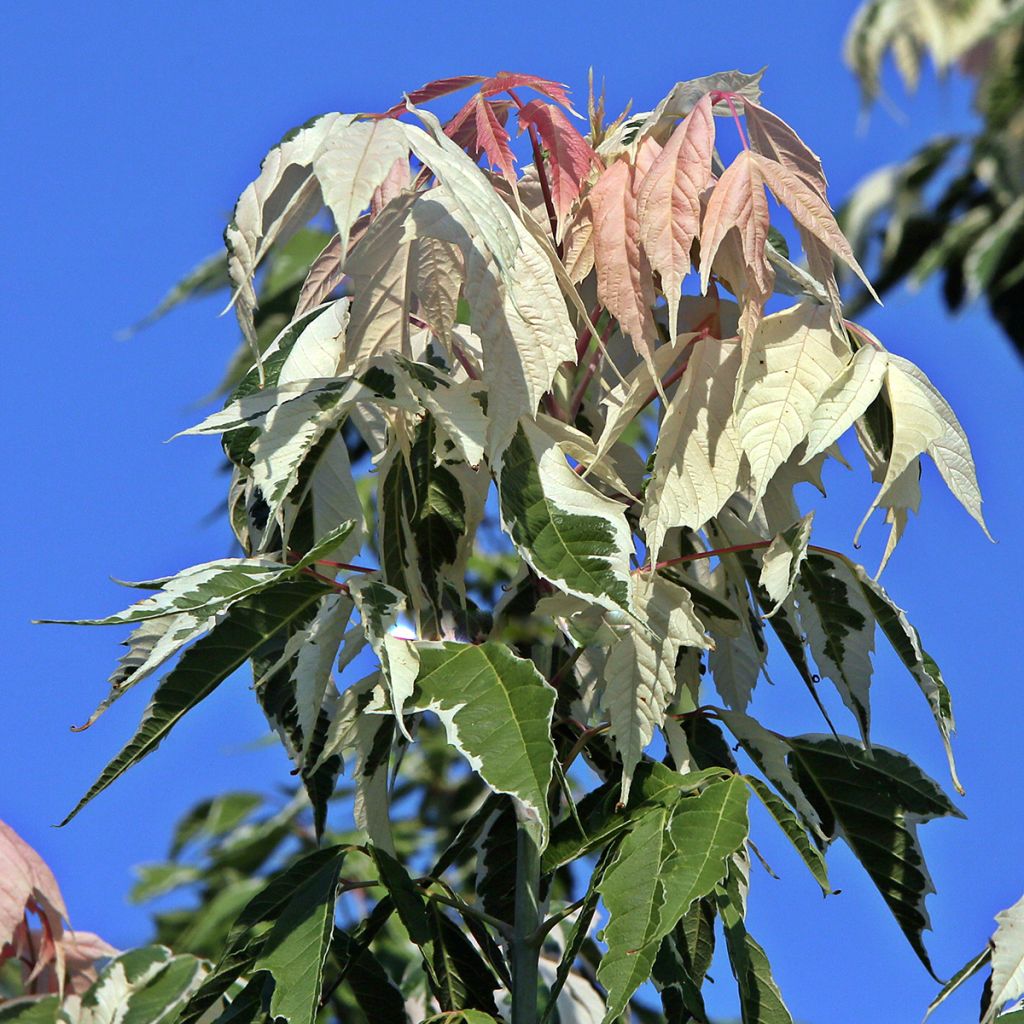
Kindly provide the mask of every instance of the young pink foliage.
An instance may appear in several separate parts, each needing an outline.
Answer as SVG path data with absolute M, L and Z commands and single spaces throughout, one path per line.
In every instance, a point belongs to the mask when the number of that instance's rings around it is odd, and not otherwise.
M 637 353 L 649 363 L 657 331 L 652 311 L 655 295 L 649 262 L 640 244 L 636 197 L 636 187 L 660 152 L 660 145 L 649 138 L 640 147 L 633 165 L 624 160 L 618 160 L 603 171 L 587 197 L 592 210 L 594 257 L 597 273 L 597 298 L 619 323 L 624 334 L 628 335 Z
M 12 941 L 16 929 L 22 923 L 29 904 L 39 913 L 54 939 L 59 938 L 67 912 L 59 887 L 51 870 L 33 849 L 4 822 L 0 820 L 0 947 Z
M 854 271 L 872 295 L 879 301 L 873 288 L 856 259 L 849 242 L 840 229 L 827 201 L 802 175 L 777 162 L 758 153 L 751 153 L 751 159 L 756 165 L 758 174 L 780 203 L 790 212 L 797 223 L 816 238 L 826 245 Z
M 570 110 L 574 109 L 567 93 L 567 85 L 528 74 L 506 72 L 502 71 L 482 83 L 481 92 L 485 97 L 509 91 L 516 88 L 527 88 L 546 96 Z
M 452 93 L 485 80 L 485 76 L 477 75 L 461 75 L 434 80 L 409 93 L 406 98 L 378 116 L 385 117 L 397 117 L 407 112 L 407 102 L 417 105 Z
M 509 182 L 515 179 L 515 158 L 509 145 L 510 137 L 503 124 L 496 114 L 493 104 L 485 99 L 482 93 L 477 93 L 474 103 L 474 115 L 476 134 L 476 144 L 486 156 L 492 167 L 497 167 Z
M 547 152 L 548 160 L 546 167 L 552 199 L 558 223 L 559 242 L 564 233 L 567 217 L 580 192 L 582 184 L 597 159 L 595 152 L 558 106 L 538 100 L 533 100 L 525 105 L 518 113 L 519 134 L 531 127 L 535 128 Z
M 705 95 L 677 127 L 641 182 L 637 197 L 637 207 L 640 241 L 653 269 L 661 275 L 662 290 L 668 300 L 670 331 L 674 332 L 682 281 L 690 269 L 692 245 L 700 230 L 701 194 L 710 181 L 715 132 L 710 95 Z
M 744 264 L 751 284 L 755 286 L 762 301 L 771 291 L 773 274 L 764 254 L 769 225 L 769 212 L 766 194 L 755 154 L 743 149 L 725 171 L 715 186 L 708 201 L 701 230 L 701 292 L 706 292 L 715 257 L 728 231 L 735 229 L 738 234 Z

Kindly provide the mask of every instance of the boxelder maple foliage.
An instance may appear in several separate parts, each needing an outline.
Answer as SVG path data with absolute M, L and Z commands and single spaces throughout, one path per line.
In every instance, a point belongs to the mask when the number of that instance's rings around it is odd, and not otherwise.
M 745 1021 L 790 1021 L 763 949 L 746 929 L 751 795 L 765 807 L 827 895 L 826 847 L 841 838 L 860 861 L 925 967 L 928 878 L 917 836 L 918 823 L 961 812 L 903 753 L 871 742 L 869 693 L 876 632 L 895 649 L 934 717 L 956 789 L 949 691 L 905 614 L 873 576 L 842 553 L 812 543 L 813 512 L 798 508 L 794 487 L 814 483 L 851 430 L 879 488 L 873 503 L 891 525 L 883 565 L 919 504 L 919 462 L 926 454 L 982 529 L 981 500 L 967 439 L 951 409 L 921 370 L 844 316 L 833 272 L 834 257 L 864 277 L 830 210 L 822 163 L 785 122 L 761 104 L 760 76 L 731 72 L 677 84 L 653 111 L 608 122 L 591 93 L 588 129 L 560 84 L 528 75 L 460 76 L 428 84 L 382 114 L 325 114 L 296 129 L 269 153 L 227 227 L 227 278 L 245 342 L 224 408 L 183 433 L 220 436 L 232 467 L 228 516 L 243 553 L 130 586 L 150 592 L 124 612 L 87 622 L 134 627 L 99 713 L 174 657 L 131 740 L 108 764 L 69 818 L 154 748 L 186 713 L 248 661 L 256 696 L 286 748 L 306 795 L 261 821 L 246 794 L 202 807 L 180 828 L 172 862 L 144 876 L 147 892 L 201 880 L 210 906 L 231 906 L 203 934 L 162 923 L 177 956 L 156 945 L 97 980 L 95 1000 L 134 1006 L 178 963 L 160 1020 L 582 1021 L 653 1020 L 651 981 L 669 1021 L 706 1020 L 701 992 L 718 934 L 724 939 Z M 782 736 L 747 713 L 766 663 L 769 632 L 789 664 L 787 683 L 823 724 L 821 733 Z M 1004 937 L 986 1019 L 1022 988 Z M 796 265 L 771 217 L 770 192 L 794 224 L 807 266 Z M 819 692 L 826 681 L 838 690 L 858 737 L 841 736 Z M 329 830 L 328 803 L 340 791 L 350 796 L 356 831 Z M 463 89 L 471 97 L 444 125 L 424 105 Z M 220 282 L 222 262 L 201 270 L 173 299 Z M 204 868 L 183 868 L 176 856 L 200 835 Z M 299 843 L 273 860 L 284 835 Z M 296 825 L 308 799 L 312 828 Z M 244 869 L 224 873 L 245 847 Z

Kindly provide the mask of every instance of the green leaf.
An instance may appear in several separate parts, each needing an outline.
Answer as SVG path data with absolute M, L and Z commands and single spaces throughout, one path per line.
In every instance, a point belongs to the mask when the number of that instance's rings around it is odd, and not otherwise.
M 331 954 L 345 967 L 345 982 L 351 990 L 356 1002 L 368 1021 L 378 1024 L 408 1024 L 409 1019 L 405 1009 L 405 1000 L 400 990 L 375 956 L 368 950 L 360 946 L 344 931 L 335 928 Z
M 936 1008 L 964 983 L 972 977 L 985 965 L 990 962 L 992 949 L 989 944 L 984 949 L 965 963 L 945 984 L 929 1005 L 925 1017 L 925 1021 Z
M 845 704 L 856 718 L 863 738 L 868 743 L 870 721 L 869 688 L 872 676 L 871 653 L 874 647 L 874 618 L 846 562 L 818 552 L 811 552 L 803 563 L 797 597 L 800 622 L 820 672 L 833 681 Z
M 294 950 L 276 924 L 287 912 L 290 920 L 302 926 L 307 939 L 310 934 L 310 920 L 317 916 L 316 895 L 325 891 L 332 876 L 335 881 L 348 847 L 333 847 L 319 850 L 297 860 L 273 878 L 243 908 L 225 941 L 220 959 L 203 984 L 188 1002 L 177 1024 L 195 1024 L 240 977 L 252 970 L 254 964 L 266 953 L 272 955 L 275 949 Z M 308 992 L 308 977 L 301 977 L 300 981 Z M 288 965 L 279 957 L 275 961 L 281 968 Z
M 729 957 L 739 990 L 743 1024 L 792 1024 L 792 1019 L 772 975 L 769 962 L 762 948 L 747 931 L 744 921 L 744 899 L 737 879 L 730 877 L 729 882 L 718 892 L 718 903 Z
M 568 593 L 596 602 L 609 610 L 629 609 L 629 556 L 633 547 L 622 505 L 602 495 L 570 468 L 561 449 L 536 426 L 524 420 L 503 453 L 499 481 L 500 510 L 504 526 L 524 559 L 541 576 Z
M 698 796 L 682 796 L 673 809 L 659 808 L 643 816 L 625 837 L 599 888 L 610 915 L 604 934 L 608 949 L 598 970 L 598 979 L 608 990 L 607 1022 L 624 1010 L 631 995 L 650 975 L 662 940 L 696 900 L 709 894 L 728 871 L 728 859 L 747 837 L 746 794 L 743 782 L 739 777 L 712 784 Z
M 904 755 L 877 745 L 869 753 L 854 741 L 821 736 L 799 736 L 788 741 L 792 751 L 791 760 L 802 787 L 816 807 L 828 833 L 841 835 L 870 875 L 924 966 L 934 975 L 922 938 L 923 929 L 930 927 L 924 899 L 934 889 L 923 858 L 917 835 L 917 823 L 945 816 L 964 817 L 938 786 Z
M 208 965 L 194 956 L 174 954 L 164 946 L 147 946 L 124 953 L 110 961 L 103 969 L 89 990 L 83 995 L 79 1019 L 81 1024 L 151 1024 L 155 1021 L 173 1019 L 174 1012 L 182 1007 L 204 978 Z
M 5 1024 L 52 1024 L 60 1020 L 59 1012 L 60 1008 L 60 1001 L 57 995 L 38 999 L 26 1000 L 0 1007 L 0 1023 Z
M 230 833 L 263 803 L 263 796 L 254 792 L 237 791 L 224 793 L 199 803 L 176 825 L 169 856 L 175 859 L 188 844 L 201 839 L 214 839 Z
M 313 1024 L 317 1012 L 323 980 L 323 972 L 333 927 L 336 894 L 344 849 L 335 851 L 336 855 L 307 877 L 295 891 L 277 918 L 263 945 L 261 954 L 252 967 L 253 973 L 264 970 L 273 976 L 275 984 L 270 1003 L 271 1015 L 298 1024 Z
M 713 902 L 706 898 L 695 902 L 669 935 L 663 939 L 653 969 L 652 980 L 660 992 L 663 1006 L 670 1022 L 705 1021 L 707 1014 L 701 994 L 701 987 L 713 957 L 715 910 Z
M 415 644 L 421 664 L 409 706 L 436 712 L 444 724 L 449 742 L 460 750 L 492 790 L 514 796 L 539 828 L 541 849 L 546 845 L 548 825 L 547 792 L 551 782 L 554 748 L 550 734 L 555 693 L 531 662 L 516 657 L 502 643 L 488 642 L 481 645 L 422 642 Z
M 833 893 L 829 882 L 826 863 L 822 852 L 811 842 L 806 831 L 793 812 L 782 799 L 770 790 L 767 785 L 757 778 L 746 776 L 746 780 L 751 789 L 758 797 L 792 844 L 822 889 L 824 896 Z
M 160 682 L 133 737 L 109 763 L 79 802 L 60 824 L 65 825 L 90 801 L 141 759 L 153 751 L 184 715 L 212 693 L 228 676 L 252 657 L 269 638 L 305 614 L 326 592 L 326 586 L 318 581 L 303 579 L 282 584 L 256 597 L 245 599 L 229 610 L 224 620 L 187 650 L 173 670 Z

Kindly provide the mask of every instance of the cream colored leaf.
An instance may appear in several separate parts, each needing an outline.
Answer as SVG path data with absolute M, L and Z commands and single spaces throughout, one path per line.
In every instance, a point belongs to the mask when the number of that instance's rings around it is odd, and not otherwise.
M 701 292 L 706 293 L 713 263 L 725 236 L 733 229 L 737 232 L 747 274 L 761 297 L 766 296 L 772 291 L 772 272 L 765 255 L 769 224 L 769 210 L 756 154 L 744 149 L 724 172 L 712 191 L 705 211 L 700 238 L 701 260 Z
M 950 490 L 990 538 L 981 510 L 982 499 L 969 442 L 953 410 L 923 372 L 908 360 L 890 353 L 886 381 L 893 421 L 892 453 L 882 486 L 872 508 L 883 502 L 893 489 L 897 480 L 914 458 L 925 452 L 931 456 Z
M 404 127 L 392 119 L 353 123 L 327 138 L 313 161 L 313 171 L 320 184 L 324 201 L 333 215 L 339 238 L 340 269 L 346 266 L 350 232 L 356 220 L 370 205 L 374 192 L 387 178 L 396 161 L 407 156 L 408 146 Z
M 736 343 L 707 338 L 697 341 L 693 346 L 685 373 L 666 409 L 659 437 L 641 525 L 646 535 L 650 561 L 657 561 L 666 532 L 675 526 L 698 529 L 719 512 L 740 485 L 741 454 L 732 419 L 732 405 L 740 359 L 740 349 Z
M 813 509 L 797 523 L 776 535 L 764 552 L 759 583 L 776 604 L 768 616 L 774 613 L 791 593 L 807 553 L 807 546 L 810 537 L 814 514 Z
M 764 318 L 751 340 L 751 348 L 737 392 L 735 421 L 740 446 L 749 461 L 754 504 L 760 501 L 772 476 L 807 435 L 815 410 L 831 384 L 841 373 L 848 355 L 845 345 L 830 329 L 830 309 L 811 303 L 802 303 Z
M 359 373 L 371 359 L 385 351 L 396 351 L 407 357 L 411 357 L 410 324 L 413 279 L 413 246 L 408 216 L 417 196 L 410 193 L 390 204 L 370 225 L 365 235 L 354 248 L 345 269 L 352 276 L 354 293 L 346 347 L 346 370 Z
M 778 162 L 753 152 L 750 158 L 755 161 L 762 179 L 778 200 L 790 212 L 797 223 L 826 245 L 853 270 L 871 295 L 880 303 L 878 296 L 859 264 L 848 241 L 840 229 L 827 201 L 819 191 L 800 174 Z
M 312 214 L 322 201 L 321 191 L 313 172 L 314 158 L 332 134 L 351 124 L 353 117 L 331 112 L 317 118 L 295 131 L 268 153 L 261 166 L 260 174 L 240 195 L 225 233 L 228 256 L 228 272 L 234 291 L 237 315 L 245 337 L 255 349 L 257 345 L 253 315 L 257 302 L 252 280 L 254 273 L 274 241 L 284 236 Z
M 834 443 L 859 419 L 877 396 L 885 378 L 888 356 L 885 351 L 868 344 L 860 348 L 835 380 L 829 386 L 813 411 L 807 437 L 806 449 L 801 462 L 807 463 Z
M 492 187 L 484 174 L 465 152 L 447 137 L 434 115 L 425 110 L 412 110 L 427 127 L 427 132 L 414 125 L 403 124 L 409 148 L 433 173 L 446 190 L 451 201 L 459 211 L 461 224 L 474 238 L 479 238 L 493 257 L 503 278 L 507 276 L 516 262 L 521 232 L 517 231 L 513 216 Z
M 620 627 L 619 640 L 611 647 L 605 666 L 605 684 L 601 703 L 609 718 L 611 735 L 623 763 L 621 804 L 628 799 L 633 772 L 656 729 L 664 723 L 666 710 L 676 695 L 675 663 L 682 646 L 705 649 L 709 646 L 702 623 L 695 613 L 689 592 L 655 573 L 634 573 L 632 580 L 634 609 L 643 626 L 633 623 Z
M 302 330 L 289 351 L 278 375 L 277 385 L 281 386 L 299 381 L 337 376 L 345 358 L 346 330 L 349 320 L 350 298 L 344 297 L 330 304 Z
M 987 1023 L 1008 1002 L 1018 1000 L 1024 993 L 1024 897 L 1014 905 L 996 915 L 997 928 L 992 939 L 992 963 L 991 994 L 988 1011 L 982 1019 Z
M 566 230 L 563 241 L 564 265 L 569 279 L 575 284 L 581 283 L 594 268 L 594 236 L 593 213 L 588 199 L 584 199 L 577 209 Z
M 514 222 L 520 246 L 514 272 L 503 285 L 492 264 L 474 247 L 467 253 L 465 294 L 469 303 L 472 329 L 481 338 L 483 349 L 483 378 L 488 390 L 488 447 L 493 459 L 514 434 L 521 416 L 535 417 L 541 398 L 549 391 L 560 364 L 575 359 L 575 333 L 570 322 L 567 309 L 548 257 L 523 224 L 515 217 Z
M 452 339 L 452 329 L 456 323 L 458 299 L 464 275 L 460 250 L 456 244 L 429 237 L 415 239 L 414 246 L 414 260 L 415 274 L 414 289 L 418 302 L 417 313 L 444 344 L 450 346 Z
M 700 232 L 701 194 L 710 181 L 715 134 L 710 95 L 705 95 L 677 127 L 641 182 L 637 196 L 637 213 L 639 238 L 652 268 L 661 275 L 662 289 L 668 301 L 670 330 L 676 325 L 682 281 L 690 270 L 692 244 Z

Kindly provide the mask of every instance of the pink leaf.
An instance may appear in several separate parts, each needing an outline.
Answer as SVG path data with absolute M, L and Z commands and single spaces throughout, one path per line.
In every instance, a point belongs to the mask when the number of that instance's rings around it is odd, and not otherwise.
M 597 158 L 590 145 L 558 107 L 540 100 L 532 100 L 518 112 L 519 132 L 535 127 L 547 151 L 548 157 L 548 176 L 552 199 L 558 222 L 560 237 L 564 232 L 566 217 L 580 193 L 582 184 Z
M 475 114 L 476 142 L 481 151 L 485 154 L 492 167 L 498 167 L 506 180 L 512 180 L 516 177 L 514 165 L 515 158 L 509 146 L 509 135 L 490 102 L 484 99 L 482 94 L 477 94 L 475 102 Z
M 344 276 L 342 269 L 342 256 L 340 246 L 340 236 L 335 234 L 311 264 L 297 301 L 294 316 L 296 320 L 304 315 L 324 301 L 328 296 L 341 282 Z
M 484 76 L 474 75 L 461 75 L 434 80 L 408 94 L 406 98 L 383 113 L 379 117 L 396 117 L 407 112 L 407 102 L 414 104 L 424 103 L 436 98 L 453 93 L 471 85 L 484 81 Z
M 704 215 L 700 239 L 702 292 L 706 292 L 715 256 L 729 231 L 735 229 L 738 234 L 743 264 L 750 283 L 763 298 L 771 292 L 773 274 L 764 254 L 769 225 L 768 203 L 755 154 L 744 149 L 725 171 L 712 191 Z
M 628 335 L 636 351 L 649 363 L 657 333 L 652 311 L 655 296 L 650 266 L 639 241 L 635 188 L 655 159 L 660 146 L 648 138 L 641 146 L 633 166 L 621 159 L 603 171 L 587 196 L 593 215 L 594 258 L 597 271 L 597 295 L 599 300 L 618 321 L 623 333 Z
M 483 95 L 490 96 L 517 88 L 529 88 L 546 96 L 570 110 L 574 110 L 566 91 L 566 85 L 532 75 L 502 71 L 482 83 L 481 90 Z
M 16 928 L 22 922 L 28 903 L 34 902 L 56 936 L 62 931 L 62 920 L 68 916 L 58 884 L 52 872 L 39 855 L 6 824 L 0 820 L 0 946 L 10 942 Z
M 710 96 L 705 95 L 678 126 L 640 184 L 637 197 L 639 237 L 653 269 L 660 274 L 664 293 L 669 303 L 669 325 L 675 325 L 682 280 L 690 270 L 692 245 L 700 230 L 701 194 L 711 179 L 711 163 L 715 137 L 714 121 Z
M 875 299 L 880 301 L 868 279 L 859 264 L 848 241 L 840 229 L 826 200 L 802 175 L 775 161 L 756 153 L 751 153 L 751 159 L 756 165 L 759 175 L 781 204 L 788 210 L 799 225 L 830 249 L 854 271 Z
M 389 201 L 411 186 L 411 172 L 408 157 L 403 157 L 396 160 L 385 178 L 374 192 L 371 201 L 371 216 L 375 217 Z

